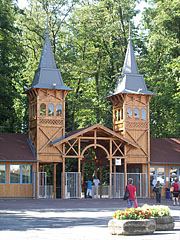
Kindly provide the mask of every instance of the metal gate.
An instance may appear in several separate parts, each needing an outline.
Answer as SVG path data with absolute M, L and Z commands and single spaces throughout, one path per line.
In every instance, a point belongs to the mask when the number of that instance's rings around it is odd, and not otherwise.
M 81 173 L 79 172 L 65 172 L 65 199 L 74 198 L 81 198 Z M 61 181 L 63 184 L 63 178 L 62 181 Z M 64 187 L 60 188 L 63 189 L 63 188 Z M 62 176 L 63 177 L 63 173 Z
M 47 196 L 47 173 L 45 172 L 39 172 L 39 198 L 46 198 Z
M 47 173 L 45 172 L 39 172 L 39 198 L 53 198 L 53 185 L 47 185 Z
M 110 197 L 113 198 L 122 198 L 124 195 L 124 188 L 125 190 L 124 181 L 124 173 L 111 173 L 110 176 Z
M 133 179 L 133 184 L 136 188 L 136 196 L 139 198 L 147 198 L 148 196 L 148 183 L 147 174 L 145 173 L 127 173 L 126 178 L 127 176 L 127 181 L 128 183 L 128 179 L 131 178 Z M 109 197 L 112 198 L 123 198 L 124 194 L 125 187 L 124 182 L 124 173 L 111 173 L 110 176 L 110 190 Z
M 147 198 L 148 196 L 148 185 L 147 174 L 145 173 L 127 173 L 127 181 L 130 178 L 134 179 L 133 180 L 133 185 L 135 185 L 136 189 L 136 196 L 139 198 Z

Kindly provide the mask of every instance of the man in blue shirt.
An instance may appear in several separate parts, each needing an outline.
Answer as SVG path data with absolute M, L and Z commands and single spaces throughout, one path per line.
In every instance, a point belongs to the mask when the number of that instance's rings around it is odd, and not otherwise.
M 87 185 L 87 189 L 86 196 L 92 198 L 92 182 L 93 181 L 90 180 L 86 181 Z

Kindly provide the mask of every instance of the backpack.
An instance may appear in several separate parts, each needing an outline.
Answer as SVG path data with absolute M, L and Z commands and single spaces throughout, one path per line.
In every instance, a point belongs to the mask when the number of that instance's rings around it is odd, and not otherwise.
M 123 200 L 127 200 L 128 199 L 130 194 L 129 195 L 129 191 L 126 185 L 126 190 L 125 191 Z

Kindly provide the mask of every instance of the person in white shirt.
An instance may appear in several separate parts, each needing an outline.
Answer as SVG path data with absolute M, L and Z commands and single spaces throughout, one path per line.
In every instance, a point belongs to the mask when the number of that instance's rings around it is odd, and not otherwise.
M 98 178 L 94 178 L 93 181 L 93 183 L 95 187 L 96 193 L 94 197 L 97 198 L 98 194 L 98 187 L 100 183 L 100 180 Z

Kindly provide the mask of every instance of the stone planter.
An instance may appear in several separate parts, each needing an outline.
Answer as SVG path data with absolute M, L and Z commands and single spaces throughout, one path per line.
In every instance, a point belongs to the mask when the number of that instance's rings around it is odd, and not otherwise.
M 154 219 L 156 222 L 156 231 L 168 231 L 174 229 L 175 224 L 174 222 L 174 218 L 171 216 L 164 216 L 162 217 L 155 217 Z
M 155 231 L 156 227 L 156 223 L 154 219 L 135 220 L 121 220 L 111 219 L 108 224 L 108 228 L 111 234 L 114 235 L 140 235 L 151 234 Z

